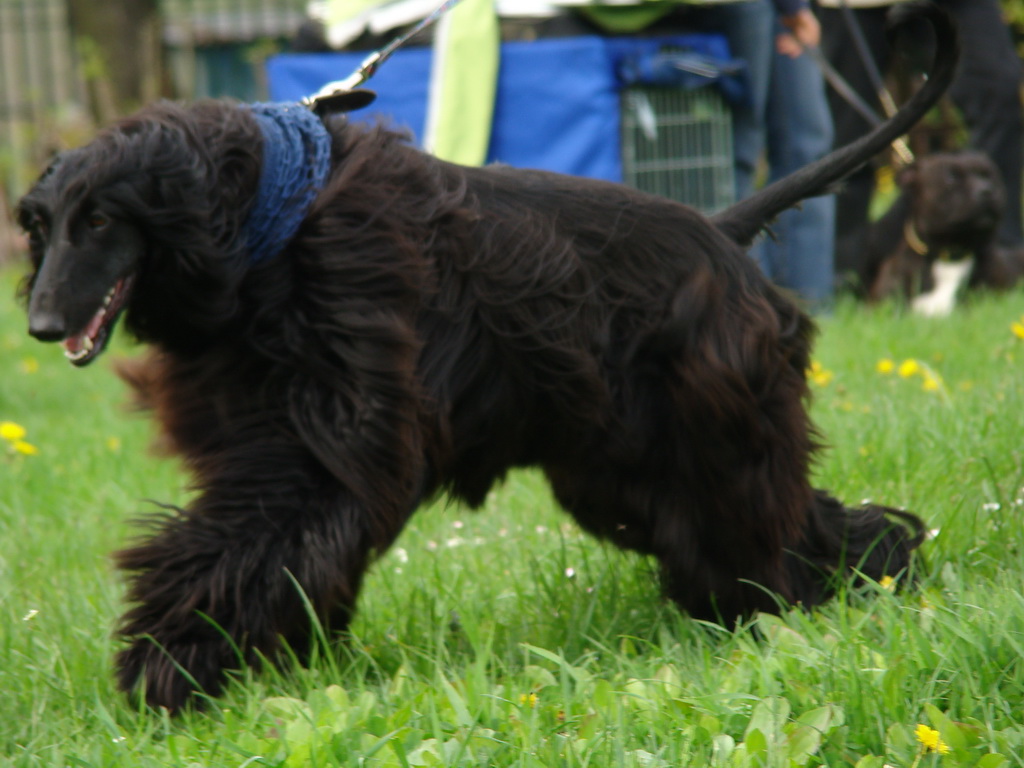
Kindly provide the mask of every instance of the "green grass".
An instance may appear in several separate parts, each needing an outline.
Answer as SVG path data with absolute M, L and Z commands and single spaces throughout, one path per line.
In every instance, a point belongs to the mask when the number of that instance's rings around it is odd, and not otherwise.
M 111 359 L 134 351 L 122 342 L 87 371 L 74 370 L 54 348 L 26 337 L 22 312 L 10 298 L 16 277 L 9 271 L 0 275 L 0 417 L 23 426 L 38 455 L 16 455 L 0 440 L 0 765 L 25 766 L 782 766 L 1024 766 L 1024 580 L 1020 563 L 1024 535 L 1023 342 L 1009 328 L 1024 313 L 1024 294 L 988 297 L 937 321 L 843 304 L 823 324 L 815 356 L 824 370 L 812 409 L 827 443 L 815 480 L 849 502 L 869 498 L 918 511 L 938 533 L 926 544 L 921 587 L 898 595 L 877 586 L 813 612 L 761 618 L 734 631 L 691 621 L 660 599 L 653 564 L 587 539 L 555 506 L 538 474 L 515 473 L 476 514 L 443 502 L 422 511 L 368 578 L 349 644 L 320 652 L 311 667 L 246 671 L 205 711 L 171 719 L 128 703 L 113 687 L 111 666 L 122 585 L 107 556 L 132 535 L 131 518 L 151 508 L 146 499 L 184 504 L 186 479 L 175 464 L 146 454 L 151 427 L 122 408 L 124 392 L 109 369 Z M 878 373 L 882 358 L 920 361 L 941 385 L 925 392 L 923 376 Z M 913 732 L 920 722 L 937 730 L 950 754 L 924 754 Z

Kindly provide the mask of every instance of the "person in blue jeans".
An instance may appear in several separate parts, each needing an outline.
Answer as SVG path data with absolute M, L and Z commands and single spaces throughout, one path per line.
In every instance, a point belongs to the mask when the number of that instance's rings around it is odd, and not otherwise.
M 789 45 L 786 31 L 776 21 L 776 48 L 771 57 L 772 65 L 765 112 L 767 157 L 770 183 L 830 153 L 833 143 L 833 124 L 821 71 L 811 56 L 800 48 Z M 830 194 L 807 199 L 799 209 L 792 209 L 781 214 L 773 228 L 776 237 L 763 240 L 751 251 L 766 273 L 778 284 L 794 290 L 816 310 L 826 309 L 831 302 L 834 290 L 834 254 L 836 197 Z
M 733 135 L 737 200 L 754 192 L 761 155 L 767 156 L 769 183 L 827 154 L 832 148 L 833 130 L 822 74 L 804 47 L 816 46 L 820 39 L 820 26 L 805 0 L 742 0 L 698 6 L 689 11 L 691 20 L 703 29 L 719 32 L 728 39 L 732 55 L 747 62 L 749 102 L 733 109 Z M 801 208 L 785 212 L 772 227 L 775 238 L 763 238 L 755 244 L 750 253 L 770 279 L 804 299 L 812 310 L 826 310 L 834 293 L 834 198 L 830 195 L 805 200 Z

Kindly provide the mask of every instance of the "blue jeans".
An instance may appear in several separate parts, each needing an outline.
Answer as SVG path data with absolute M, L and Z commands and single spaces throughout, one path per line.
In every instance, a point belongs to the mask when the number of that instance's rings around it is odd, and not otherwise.
M 720 5 L 698 6 L 691 12 L 701 28 L 723 34 L 727 38 L 732 56 L 747 62 L 749 104 L 733 109 L 733 131 L 736 195 L 739 200 L 754 192 L 760 160 L 766 150 L 770 181 L 774 181 L 830 152 L 834 132 L 822 74 L 807 54 L 792 60 L 775 52 L 775 37 L 782 29 L 770 0 L 750 0 Z M 750 252 L 767 276 L 780 285 L 794 291 L 815 308 L 827 306 L 833 296 L 834 199 L 831 195 L 805 200 L 800 209 L 784 212 L 771 228 L 778 240 L 759 239 Z
M 810 55 L 804 54 L 794 59 L 773 52 L 772 69 L 765 115 L 769 182 L 777 180 L 828 154 L 833 144 L 833 127 L 822 74 Z M 775 238 L 767 238 L 755 245 L 751 252 L 767 275 L 776 283 L 794 291 L 816 309 L 825 308 L 832 300 L 834 289 L 835 199 L 832 193 L 803 201 L 799 208 L 783 212 L 772 227 Z
M 770 80 L 773 45 L 772 34 L 775 16 L 771 0 L 746 0 L 718 5 L 687 6 L 687 17 L 701 29 L 723 35 L 728 41 L 731 57 L 745 61 L 748 92 L 747 104 L 732 106 L 732 125 L 736 200 L 748 197 L 754 190 L 759 163 L 765 144 L 765 114 Z

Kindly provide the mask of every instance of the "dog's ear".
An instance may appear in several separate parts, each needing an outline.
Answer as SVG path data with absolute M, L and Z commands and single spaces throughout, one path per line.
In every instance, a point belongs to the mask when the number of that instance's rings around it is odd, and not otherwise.
M 315 98 L 313 105 L 313 110 L 320 117 L 343 112 L 348 112 L 364 108 L 373 102 L 376 98 L 376 92 L 366 89 L 354 89 L 350 90 L 338 91 L 331 94 Z

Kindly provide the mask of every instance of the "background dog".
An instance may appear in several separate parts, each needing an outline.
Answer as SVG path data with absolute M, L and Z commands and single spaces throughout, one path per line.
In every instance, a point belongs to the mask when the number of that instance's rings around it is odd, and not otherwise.
M 31 334 L 62 345 L 74 365 L 85 366 L 101 353 L 119 316 L 151 352 L 122 371 L 192 474 L 198 493 L 186 509 L 152 519 L 143 539 L 117 556 L 130 578 L 129 609 L 119 629 L 127 644 L 117 659 L 119 682 L 128 691 L 142 682 L 148 702 L 177 710 L 197 688 L 216 695 L 226 669 L 276 654 L 285 643 L 301 655 L 313 633 L 303 596 L 329 632 L 346 627 L 366 568 L 395 538 L 422 500 L 442 490 L 475 507 L 512 466 L 540 466 L 559 501 L 588 532 L 659 559 L 668 595 L 694 616 L 726 621 L 788 604 L 816 605 L 854 568 L 873 578 L 904 571 L 923 534 L 918 518 L 874 505 L 851 510 L 809 484 L 815 440 L 805 405 L 813 323 L 763 276 L 743 249 L 777 213 L 829 187 L 908 129 L 948 87 L 955 65 L 956 37 L 948 18 L 926 3 L 900 5 L 905 15 L 932 21 L 940 50 L 929 82 L 894 117 L 871 134 L 708 220 L 689 207 L 613 184 L 506 167 L 462 168 L 425 155 L 385 128 L 362 128 L 339 117 L 321 124 L 306 111 L 280 122 L 274 110 L 220 103 L 152 105 L 57 159 L 20 203 L 18 219 L 31 236 L 33 269 L 25 284 Z M 281 156 L 302 153 L 280 174 Z
M 869 300 L 876 301 L 891 295 L 900 295 L 910 300 L 915 311 L 931 315 L 948 314 L 954 306 L 957 293 L 965 285 L 1004 288 L 1013 285 L 1024 271 L 1015 267 L 1016 256 L 996 246 L 995 235 L 1005 207 L 1005 195 L 998 170 L 986 155 L 977 151 L 939 152 L 921 158 L 899 172 L 900 195 L 887 212 L 870 227 L 864 282 Z

